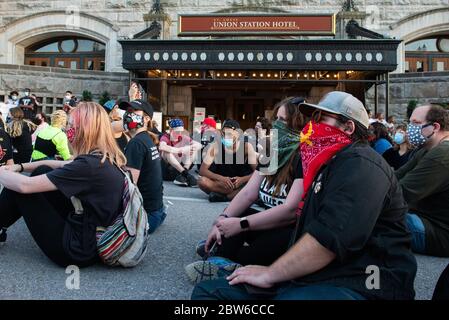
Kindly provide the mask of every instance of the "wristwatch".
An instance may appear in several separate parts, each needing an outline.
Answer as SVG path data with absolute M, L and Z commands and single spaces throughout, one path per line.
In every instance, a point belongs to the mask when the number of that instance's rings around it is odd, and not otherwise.
M 240 225 L 242 229 L 248 229 L 249 227 L 249 223 L 247 219 L 247 217 L 244 217 L 240 219 Z

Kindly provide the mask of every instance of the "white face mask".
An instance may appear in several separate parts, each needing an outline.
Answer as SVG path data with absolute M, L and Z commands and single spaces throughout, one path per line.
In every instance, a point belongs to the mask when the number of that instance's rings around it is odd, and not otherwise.
M 30 94 L 30 92 L 25 92 L 25 96 L 29 96 Z
M 71 100 L 71 95 L 66 95 L 65 98 L 67 100 Z
M 15 101 L 19 98 L 15 95 L 14 95 L 10 98 L 14 101 Z

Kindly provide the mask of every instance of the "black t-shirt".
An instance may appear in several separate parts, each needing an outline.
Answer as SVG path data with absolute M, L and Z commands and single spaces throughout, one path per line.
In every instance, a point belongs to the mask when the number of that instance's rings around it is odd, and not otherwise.
M 73 257 L 83 256 L 87 259 L 96 256 L 96 226 L 108 227 L 121 212 L 125 178 L 122 172 L 114 165 L 107 160 L 101 164 L 101 155 L 89 155 L 80 155 L 71 162 L 63 167 L 47 173 L 49 180 L 69 199 L 73 196 L 77 197 L 82 203 L 84 210 L 84 215 L 80 217 L 74 214 L 69 217 L 64 233 L 64 247 L 69 254 Z M 84 226 L 87 222 L 87 228 Z
M 216 174 L 226 177 L 243 177 L 252 174 L 254 170 L 249 163 L 248 154 L 248 143 L 240 140 L 239 147 L 234 154 L 226 151 L 224 145 L 218 141 L 219 147 L 218 154 L 215 155 L 214 161 L 209 168 L 210 171 Z M 243 164 L 238 162 L 243 160 Z
M 271 185 L 266 177 L 265 177 L 260 186 L 259 191 L 259 200 L 263 203 L 265 207 L 270 208 L 274 207 L 278 205 L 284 204 L 286 200 L 291 187 L 291 185 L 283 184 L 279 187 L 279 191 L 276 196 L 274 194 L 277 188 L 275 184 Z M 297 152 L 293 155 L 294 157 L 293 163 L 294 173 L 292 182 L 297 179 L 303 179 L 303 171 L 301 157 L 299 152 Z M 265 166 L 259 165 L 257 169 L 259 172 L 262 167 L 267 167 L 269 164 Z
M 8 162 L 7 161 L 12 159 L 13 157 L 12 147 L 9 135 L 4 131 L 5 130 L 0 129 L 0 166 L 4 165 Z
M 409 151 L 408 151 L 404 154 L 402 156 L 399 154 L 399 150 L 395 150 L 394 148 L 389 148 L 391 149 L 386 150 L 382 155 L 389 165 L 395 169 L 393 170 L 397 170 L 405 164 L 406 164 L 410 157 L 411 152 Z
M 319 284 L 346 287 L 355 291 L 370 299 L 412 299 L 414 295 L 414 280 L 417 268 L 415 257 L 410 250 L 411 238 L 405 222 L 407 206 L 402 194 L 401 188 L 391 168 L 375 151 L 366 144 L 356 143 L 339 152 L 316 176 L 304 205 L 303 213 L 299 219 L 296 240 L 307 232 L 321 244 L 336 255 L 335 260 L 321 270 L 296 280 L 300 284 Z M 379 269 L 380 289 L 369 289 L 366 284 L 373 273 L 371 266 Z
M 147 132 L 141 132 L 131 139 L 126 147 L 125 152 L 127 159 L 127 166 L 140 171 L 140 173 L 137 185 L 142 195 L 144 203 L 144 207 L 147 213 L 159 210 L 163 207 L 163 186 L 162 173 L 159 153 L 151 138 Z
M 18 163 L 25 163 L 30 161 L 32 150 L 33 152 L 32 137 L 32 133 L 27 123 L 23 122 L 22 129 L 22 134 L 17 137 L 11 137 L 11 141 L 13 146 L 17 151 L 17 157 Z
M 36 115 L 35 106 L 35 101 L 33 97 L 29 96 L 26 96 L 21 98 L 20 97 L 18 105 L 21 107 L 24 113 L 24 119 L 32 120 L 34 119 Z M 28 106 L 33 108 L 31 109 L 22 107 L 24 106 Z

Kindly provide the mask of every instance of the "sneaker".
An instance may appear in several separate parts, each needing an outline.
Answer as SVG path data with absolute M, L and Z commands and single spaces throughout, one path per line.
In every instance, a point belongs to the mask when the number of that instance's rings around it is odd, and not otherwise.
M 203 258 L 207 255 L 210 257 L 215 255 L 217 249 L 216 245 L 213 249 L 213 250 L 208 253 L 206 253 L 205 249 L 205 245 L 207 240 L 202 240 L 198 242 L 195 249 L 197 255 Z
M 224 195 L 219 193 L 211 192 L 209 195 L 209 202 L 227 202 L 230 200 Z
M 174 182 L 174 184 L 181 186 L 187 186 L 189 185 L 187 179 L 184 175 L 180 174 L 175 178 L 176 179 L 172 182 Z
M 6 230 L 5 228 L 1 228 L 0 231 L 0 246 L 4 245 L 6 241 L 7 237 Z
M 188 185 L 188 186 L 193 187 L 198 187 L 197 179 L 191 174 L 189 172 L 186 177 Z
M 202 281 L 216 279 L 228 276 L 234 272 L 237 268 L 241 267 L 241 265 L 230 260 L 225 258 L 219 257 L 212 257 L 205 261 L 197 261 L 186 266 L 185 269 L 187 275 L 189 279 L 193 284 L 197 284 Z

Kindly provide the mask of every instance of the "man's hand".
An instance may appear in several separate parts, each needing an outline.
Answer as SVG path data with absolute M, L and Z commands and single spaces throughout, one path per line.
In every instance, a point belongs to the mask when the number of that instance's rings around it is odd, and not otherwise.
M 227 189 L 232 190 L 234 190 L 234 185 L 230 177 L 226 177 L 222 176 L 219 178 L 219 182 L 223 183 Z
M 239 268 L 233 272 L 230 276 L 226 278 L 229 282 L 230 285 L 235 285 L 245 283 L 258 287 L 263 288 L 269 288 L 276 284 L 272 282 L 271 279 L 270 271 L 269 267 L 261 266 L 250 266 L 252 265 Z
M 232 177 L 234 189 L 238 189 L 245 183 L 243 177 L 234 177 L 233 179 Z
M 217 227 L 215 226 L 213 226 L 208 236 L 206 241 L 205 248 L 206 253 L 208 253 L 211 247 L 215 241 L 216 241 L 220 246 L 222 242 L 221 238 L 221 234 Z
M 228 218 L 226 219 L 220 220 L 216 225 L 216 226 L 221 233 L 225 238 L 229 238 L 242 232 L 242 229 L 240 225 L 240 218 Z

